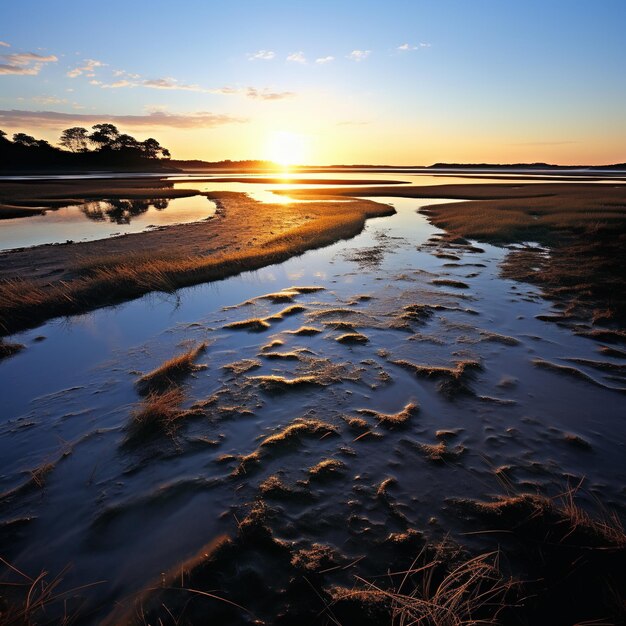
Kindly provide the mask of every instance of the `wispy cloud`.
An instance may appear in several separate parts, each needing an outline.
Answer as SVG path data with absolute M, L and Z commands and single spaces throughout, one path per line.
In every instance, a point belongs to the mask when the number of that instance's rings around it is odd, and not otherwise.
M 252 53 L 247 53 L 247 58 L 252 61 L 257 60 L 270 60 L 274 59 L 276 55 L 274 51 L 262 49 Z
M 403 52 L 417 50 L 418 48 L 417 46 L 409 44 L 410 43 L 405 43 L 397 47 L 397 50 Z
M 45 63 L 57 62 L 58 58 L 54 55 L 41 55 L 30 52 L 24 53 L 16 53 L 0 55 L 0 58 L 5 62 L 0 64 L 0 75 L 38 75 Z
M 326 56 L 324 57 L 320 57 L 315 60 L 316 65 L 317 64 L 325 64 L 329 63 L 333 61 L 335 57 L 331 56 Z
M 181 83 L 173 78 L 160 78 L 158 79 L 150 79 L 142 81 L 141 85 L 145 87 L 154 89 L 171 90 L 195 91 L 200 92 L 210 92 L 210 90 L 203 88 L 198 85 Z
M 421 42 L 419 44 L 420 49 L 421 48 L 429 48 L 433 45 L 431 43 Z
M 84 74 L 85 76 L 90 77 L 96 76 L 94 72 L 96 68 L 100 67 L 104 67 L 106 64 L 98 60 L 90 59 L 85 59 L 82 65 L 76 67 L 68 71 L 66 75 L 71 78 L 75 78 Z
M 156 111 L 141 115 L 119 115 L 66 113 L 50 111 L 28 111 L 27 110 L 0 110 L 0 123 L 6 127 L 24 127 L 24 126 L 54 129 L 59 129 L 72 125 L 90 125 L 102 122 L 109 122 L 132 129 L 166 127 L 183 129 L 198 128 L 211 128 L 227 124 L 238 123 L 246 123 L 248 119 L 204 111 L 178 114 L 161 111 Z
M 368 58 L 372 51 L 369 50 L 354 50 L 348 54 L 347 58 L 356 62 L 362 61 Z
M 289 62 L 293 62 L 302 64 L 306 64 L 306 58 L 303 52 L 301 51 L 297 51 L 299 52 L 295 52 L 288 55 L 286 60 Z
M 111 83 L 106 83 L 100 84 L 101 88 L 110 89 L 116 89 L 120 88 L 133 87 L 137 86 L 136 84 L 126 79 L 122 79 Z
M 0 41 L 0 47 L 10 47 L 10 44 L 6 43 L 8 42 Z
M 216 88 L 208 88 L 195 84 L 188 84 L 182 83 L 173 78 L 163 78 L 134 81 L 123 79 L 110 83 L 106 83 L 96 80 L 91 80 L 90 84 L 104 89 L 141 87 L 160 90 L 178 90 L 229 96 L 244 96 L 248 98 L 262 100 L 279 100 L 294 97 L 296 94 L 290 91 L 272 91 L 267 88 L 245 87 L 247 88 L 239 87 L 225 86 Z
M 250 86 L 246 91 L 246 96 L 253 99 L 270 100 L 268 101 L 287 99 L 295 96 L 296 94 L 293 92 L 286 91 L 282 92 L 272 92 L 267 89 L 259 90 Z

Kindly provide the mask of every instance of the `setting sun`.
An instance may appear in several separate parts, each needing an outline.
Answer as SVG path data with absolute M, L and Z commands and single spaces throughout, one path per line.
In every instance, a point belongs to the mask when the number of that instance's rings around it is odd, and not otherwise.
M 308 156 L 308 140 L 304 135 L 285 131 L 277 131 L 270 134 L 267 142 L 266 151 L 266 158 L 280 165 L 292 165 L 305 163 Z

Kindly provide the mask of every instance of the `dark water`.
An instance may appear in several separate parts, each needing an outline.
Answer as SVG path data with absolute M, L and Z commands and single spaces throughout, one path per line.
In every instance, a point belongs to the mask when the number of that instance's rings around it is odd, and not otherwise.
M 500 279 L 498 265 L 508 250 L 486 245 L 446 250 L 425 246 L 438 232 L 415 210 L 441 200 L 379 199 L 396 207 L 395 216 L 370 220 L 360 236 L 258 271 L 166 295 L 157 294 L 75 318 L 57 320 L 9 339 L 27 345 L 22 353 L 0 363 L 0 395 L 2 399 L 0 493 L 25 485 L 34 469 L 51 463 L 40 488 L 23 490 L 0 506 L 2 521 L 24 519 L 19 525 L 2 526 L 0 553 L 27 572 L 57 572 L 71 563 L 65 579 L 68 586 L 105 581 L 86 596 L 109 609 L 222 533 L 234 534 L 238 521 L 259 495 L 259 485 L 273 474 L 295 489 L 309 478 L 308 469 L 325 459 L 340 460 L 344 467 L 330 481 L 307 483 L 310 497 L 279 502 L 274 528 L 278 537 L 305 545 L 323 543 L 354 557 L 354 532 L 383 536 L 406 526 L 460 535 L 465 529 L 448 507 L 449 498 L 480 498 L 503 492 L 498 467 L 518 489 L 554 494 L 584 478 L 586 493 L 623 514 L 625 466 L 624 360 L 599 354 L 600 343 L 535 317 L 552 310 L 535 287 Z M 128 446 L 126 439 L 129 417 L 140 401 L 135 384 L 141 372 L 148 372 L 172 356 L 205 341 L 209 348 L 196 362 L 207 365 L 185 381 L 185 407 L 218 394 L 206 417 L 186 420 L 173 438 L 161 436 Z M 335 436 L 308 438 L 280 453 L 267 449 L 242 472 L 241 456 L 257 451 L 262 440 L 299 418 L 320 419 L 338 430 Z M 449 367 L 462 360 L 477 361 L 482 368 L 467 376 L 465 394 L 448 396 L 434 379 L 421 378 L 395 361 Z M 259 333 L 224 328 L 231 322 L 272 315 L 297 303 L 305 310 L 270 322 L 270 328 Z M 318 386 L 298 386 L 281 393 L 268 393 L 259 377 L 312 377 Z M 420 406 L 403 427 L 389 428 L 361 408 L 396 414 L 410 402 Z M 293 294 L 293 303 L 275 303 L 259 297 L 295 286 L 319 286 L 323 291 Z M 392 499 L 404 522 L 375 496 L 380 483 L 393 477 Z M 336 341 L 346 331 L 338 322 L 351 323 L 369 342 L 350 346 Z M 432 314 L 423 321 L 400 318 L 405 306 L 428 305 Z M 587 379 L 537 366 L 536 360 L 577 368 Z M 345 421 L 352 416 L 366 419 L 372 434 L 363 437 Z M 445 436 L 449 442 L 443 462 L 433 462 L 430 452 Z M 311 337 L 291 333 L 305 324 L 323 331 Z M 466 287 L 436 285 L 438 278 L 464 283 Z M 293 353 L 292 358 L 267 358 L 266 352 Z M 597 360 L 623 369 L 598 369 Z M 265 351 L 263 347 L 276 340 L 283 343 Z M 572 445 L 573 434 L 587 445 Z

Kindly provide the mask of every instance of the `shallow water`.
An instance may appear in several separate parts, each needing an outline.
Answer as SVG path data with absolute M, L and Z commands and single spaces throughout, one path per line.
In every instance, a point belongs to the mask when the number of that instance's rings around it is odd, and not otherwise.
M 111 607 L 224 532 L 232 534 L 251 503 L 260 497 L 259 485 L 272 474 L 293 488 L 308 477 L 307 470 L 323 459 L 340 459 L 346 467 L 328 482 L 308 482 L 308 497 L 269 503 L 281 513 L 271 523 L 277 537 L 307 545 L 323 542 L 356 559 L 369 539 L 407 527 L 458 536 L 468 530 L 449 507 L 449 497 L 478 498 L 505 492 L 497 467 L 517 489 L 555 494 L 584 477 L 587 492 L 623 515 L 626 428 L 623 393 L 608 389 L 626 387 L 622 369 L 609 372 L 588 364 L 593 360 L 624 367 L 624 360 L 599 355 L 597 341 L 572 334 L 571 330 L 535 318 L 552 310 L 535 287 L 499 278 L 498 264 L 508 250 L 481 244 L 483 251 L 428 246 L 439 232 L 415 210 L 444 200 L 375 198 L 397 207 L 395 216 L 372 219 L 359 236 L 258 271 L 165 295 L 157 294 L 81 316 L 52 322 L 9 339 L 25 344 L 25 351 L 0 363 L 0 394 L 4 402 L 0 430 L 0 494 L 27 483 L 33 469 L 51 463 L 42 486 L 21 491 L 0 508 L 3 520 L 23 520 L 1 529 L 0 552 L 27 572 L 59 571 L 71 562 L 67 586 L 105 580 L 91 595 L 94 606 Z M 210 346 L 196 362 L 208 365 L 185 382 L 185 407 L 218 394 L 205 417 L 186 420 L 173 439 L 163 436 L 132 445 L 125 443 L 130 414 L 141 400 L 134 385 L 138 378 L 178 352 L 204 341 Z M 338 436 L 303 438 L 299 445 L 278 452 L 263 449 L 258 462 L 243 466 L 239 457 L 260 449 L 261 440 L 301 417 L 320 419 L 337 428 Z M 467 376 L 465 395 L 442 394 L 438 381 L 419 377 L 393 361 L 444 367 L 466 359 L 479 361 L 483 368 Z M 278 313 L 294 303 L 305 310 L 269 322 L 271 328 L 259 333 L 224 328 L 229 323 Z M 286 377 L 311 376 L 325 386 L 302 386 L 270 394 L 258 378 L 269 375 Z M 360 408 L 395 414 L 412 401 L 421 407 L 403 427 L 389 428 Z M 296 286 L 323 286 L 321 292 L 294 294 L 291 304 L 258 297 Z M 534 365 L 536 359 L 574 367 L 591 377 L 585 380 Z M 448 455 L 439 463 L 428 458 L 441 430 L 449 431 Z M 339 322 L 349 322 L 370 341 L 360 346 L 336 341 L 346 332 Z M 399 318 L 404 306 L 426 304 L 433 313 L 423 321 Z M 375 494 L 385 477 L 398 481 L 390 488 L 393 510 Z M 262 348 L 274 340 L 284 341 L 272 351 L 296 354 L 290 358 L 268 358 Z M 349 428 L 344 417 L 366 418 L 371 434 Z M 290 333 L 305 324 L 322 330 L 312 337 Z M 466 288 L 432 284 L 441 279 L 466 283 Z M 223 366 L 235 363 L 250 370 L 237 374 Z M 589 447 L 574 445 L 568 435 L 578 435 Z M 586 366 L 570 359 L 588 359 Z
M 215 213 L 215 204 L 199 195 L 185 198 L 151 200 L 113 201 L 104 199 L 56 209 L 48 207 L 42 215 L 0 220 L 0 250 L 71 241 L 89 241 L 147 230 L 151 228 L 206 219 Z M 446 174 L 434 175 L 412 171 L 382 172 L 373 170 L 362 172 L 338 171 L 319 173 L 291 173 L 262 175 L 263 178 L 272 177 L 281 181 L 276 183 L 256 182 L 260 175 L 243 173 L 179 174 L 164 177 L 178 189 L 197 190 L 201 192 L 229 191 L 242 192 L 261 202 L 278 203 L 308 202 L 272 192 L 280 190 L 318 188 L 320 184 L 293 184 L 290 179 L 369 181 L 367 185 L 396 179 L 409 186 L 417 186 L 451 184 L 479 184 L 488 182 L 511 183 L 546 183 L 542 175 L 532 172 L 522 172 L 523 178 L 477 171 L 453 175 Z M 131 175 L 62 175 L 45 177 L 54 180 L 112 178 L 127 178 Z M 555 182 L 588 182 L 580 176 L 555 175 Z M 615 178 L 608 174 L 596 173 L 593 179 L 599 182 L 613 183 Z M 37 180 L 36 176 L 0 176 L 0 180 Z M 238 179 L 237 182 L 209 182 L 212 177 L 223 181 L 229 178 Z M 138 177 L 153 177 L 157 175 L 144 174 Z M 242 178 L 250 181 L 239 182 Z
M 184 198 L 134 200 L 97 200 L 59 208 L 48 208 L 43 214 L 11 219 L 0 220 L 0 250 L 5 250 L 47 244 L 97 240 L 120 235 L 140 232 L 169 225 L 199 221 L 214 216 L 216 209 L 215 203 L 202 196 L 198 195 Z

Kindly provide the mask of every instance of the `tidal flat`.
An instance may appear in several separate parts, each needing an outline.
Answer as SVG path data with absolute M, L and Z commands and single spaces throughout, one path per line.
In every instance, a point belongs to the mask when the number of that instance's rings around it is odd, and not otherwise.
M 497 182 L 458 186 L 372 185 L 369 174 L 363 185 L 284 190 L 289 202 L 264 202 L 244 195 L 244 189 L 206 190 L 196 181 L 166 187 L 177 194 L 191 189 L 216 203 L 217 215 L 205 221 L 93 242 L 36 247 L 2 254 L 2 300 L 0 307 L 5 333 L 0 370 L 3 417 L 0 427 L 0 548 L 13 618 L 75 614 L 77 623 L 147 624 L 206 623 L 346 624 L 429 623 L 569 624 L 593 620 L 619 624 L 626 581 L 625 466 L 626 331 L 623 314 L 626 187 L 618 184 Z M 196 259 L 223 265 L 203 275 Z M 83 282 L 105 273 L 109 282 L 96 288 Z M 120 266 L 132 268 L 119 295 Z M 252 257 L 285 244 L 278 256 Z M 111 198 L 100 190 L 92 199 Z

